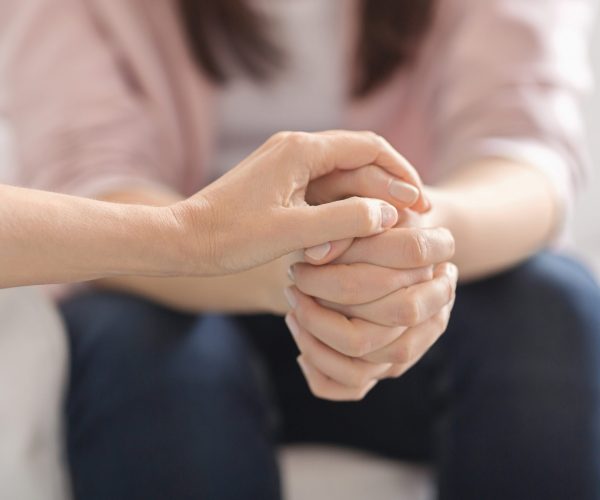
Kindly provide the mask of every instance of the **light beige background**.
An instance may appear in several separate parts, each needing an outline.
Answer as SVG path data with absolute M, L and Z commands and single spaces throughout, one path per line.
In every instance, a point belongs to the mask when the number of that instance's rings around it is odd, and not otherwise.
M 595 71 L 597 83 L 597 91 L 586 107 L 586 112 L 589 125 L 589 138 L 594 160 L 594 174 L 589 187 L 579 203 L 579 208 L 575 220 L 575 234 L 579 249 L 594 266 L 600 275 L 600 22 L 597 22 L 593 44 L 592 59 Z

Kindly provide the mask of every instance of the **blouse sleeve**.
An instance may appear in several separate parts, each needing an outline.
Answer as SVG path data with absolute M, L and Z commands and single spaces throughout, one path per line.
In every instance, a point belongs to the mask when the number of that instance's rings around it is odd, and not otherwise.
M 436 81 L 434 115 L 435 169 L 444 175 L 456 168 L 483 157 L 500 157 L 531 165 L 547 175 L 568 212 L 577 188 L 584 180 L 588 162 L 581 109 L 582 99 L 593 84 L 588 61 L 588 38 L 595 8 L 592 0 L 448 0 L 441 9 L 439 33 L 434 49 L 439 65 L 439 77 Z
M 19 183 L 32 187 L 89 196 L 117 187 L 148 185 L 168 185 L 171 181 L 167 171 L 161 170 L 158 135 L 151 111 L 140 96 L 135 93 L 108 41 L 104 38 L 83 0 L 5 0 L 0 4 L 0 112 L 7 117 L 15 141 L 17 178 Z

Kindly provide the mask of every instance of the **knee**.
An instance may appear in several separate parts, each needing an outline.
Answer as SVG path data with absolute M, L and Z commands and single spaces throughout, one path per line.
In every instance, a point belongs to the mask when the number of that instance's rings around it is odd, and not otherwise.
M 72 394 L 101 394 L 117 404 L 142 398 L 175 403 L 199 399 L 225 397 L 241 391 L 250 392 L 251 385 L 256 383 L 256 376 L 248 346 L 243 334 L 231 319 L 224 317 L 201 318 L 172 311 L 136 297 L 111 293 L 95 293 L 73 299 L 65 304 L 62 309 L 68 327 L 72 354 Z
M 512 270 L 490 279 L 462 287 L 457 295 L 454 330 L 459 330 L 454 337 L 466 337 L 458 342 L 472 342 L 474 356 L 481 355 L 497 369 L 501 364 L 503 371 L 520 370 L 532 371 L 535 367 L 581 373 L 600 370 L 600 289 L 585 269 L 572 260 L 550 254 L 541 254 Z

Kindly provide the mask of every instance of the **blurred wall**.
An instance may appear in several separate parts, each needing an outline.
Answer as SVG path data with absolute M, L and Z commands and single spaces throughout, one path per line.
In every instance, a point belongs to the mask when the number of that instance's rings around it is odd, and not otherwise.
M 575 238 L 581 253 L 594 265 L 600 277 L 600 19 L 597 20 L 593 44 L 592 57 L 596 78 L 596 91 L 589 104 L 586 108 L 587 118 L 589 126 L 589 140 L 592 151 L 594 166 L 593 176 L 589 186 L 582 198 L 575 219 Z

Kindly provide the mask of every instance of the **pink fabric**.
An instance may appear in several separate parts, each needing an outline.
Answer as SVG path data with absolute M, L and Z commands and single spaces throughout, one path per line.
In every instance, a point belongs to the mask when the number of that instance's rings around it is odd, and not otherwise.
M 196 69 L 179 26 L 175 0 L 5 0 L 0 3 L 0 112 L 8 117 L 14 127 L 18 150 L 18 167 L 23 185 L 92 196 L 110 189 L 149 184 L 171 187 L 186 195 L 196 191 L 206 183 L 215 138 L 211 120 L 216 89 Z M 591 86 L 586 44 L 592 18 L 593 0 L 441 0 L 436 21 L 424 43 L 416 66 L 398 73 L 379 91 L 364 101 L 348 103 L 345 128 L 372 129 L 387 137 L 421 172 L 426 181 L 434 183 L 459 166 L 485 156 L 499 156 L 526 162 L 546 171 L 567 203 L 584 174 L 585 159 L 579 99 Z

